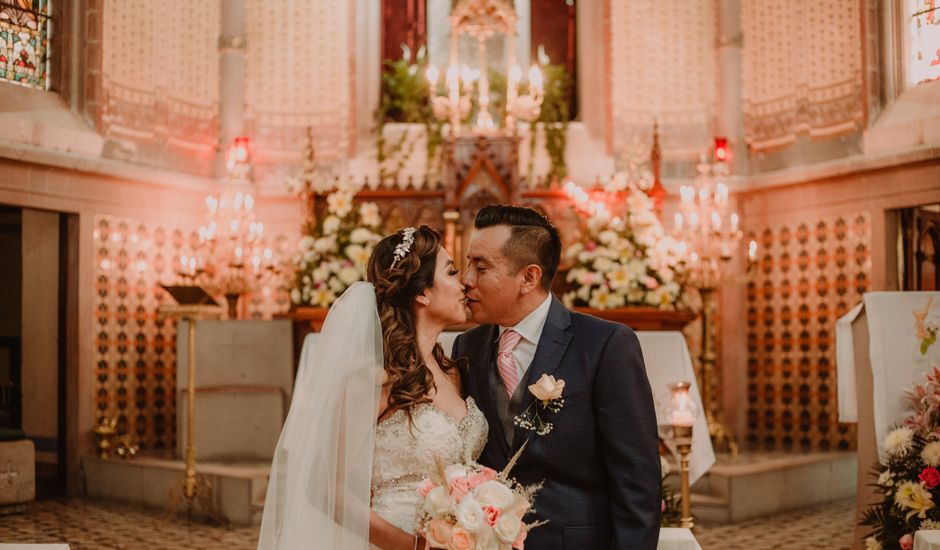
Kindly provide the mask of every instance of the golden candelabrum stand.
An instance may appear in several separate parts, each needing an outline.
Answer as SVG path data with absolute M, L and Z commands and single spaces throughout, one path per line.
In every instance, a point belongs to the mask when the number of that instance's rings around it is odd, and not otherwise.
M 195 326 L 197 320 L 220 319 L 224 309 L 219 305 L 202 303 L 192 304 L 165 305 L 158 308 L 158 316 L 162 319 L 168 318 L 186 321 L 187 327 L 187 424 L 186 444 L 184 456 L 185 476 L 182 484 L 170 491 L 171 511 L 175 513 L 182 499 L 186 499 L 188 512 L 192 511 L 194 505 L 198 499 L 207 511 L 211 511 L 211 483 L 203 476 L 198 476 L 196 469 L 195 438 L 195 406 L 196 394 L 195 363 L 196 349 Z M 201 296 L 209 296 L 198 287 L 165 287 L 179 301 L 181 297 L 170 289 L 193 289 Z
M 728 186 L 723 182 L 729 171 L 728 163 L 721 161 L 711 164 L 703 160 L 696 166 L 699 173 L 694 185 L 681 187 L 679 210 L 675 215 L 673 234 L 681 243 L 686 283 L 697 290 L 701 299 L 701 347 L 699 376 L 702 402 L 710 436 L 716 449 L 726 450 L 734 457 L 740 450 L 731 431 L 724 423 L 719 391 L 721 384 L 720 369 L 716 359 L 714 328 L 715 297 L 720 286 L 736 279 L 732 271 L 733 252 L 737 249 L 743 235 L 739 227 L 740 218 L 736 212 L 731 211 Z M 749 252 L 752 261 L 756 252 L 756 244 L 752 240 Z
M 694 524 L 691 509 L 691 495 L 689 477 L 689 459 L 692 447 L 693 428 L 698 411 L 697 407 L 690 394 L 691 383 L 686 381 L 674 382 L 668 386 L 672 394 L 671 402 L 666 412 L 669 419 L 673 438 L 679 457 L 680 489 L 681 507 L 680 528 L 694 529 Z

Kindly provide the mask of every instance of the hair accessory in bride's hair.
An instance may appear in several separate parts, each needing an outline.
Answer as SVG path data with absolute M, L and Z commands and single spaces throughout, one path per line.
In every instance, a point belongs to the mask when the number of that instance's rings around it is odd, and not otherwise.
M 394 253 L 394 258 L 390 268 L 394 268 L 398 262 L 404 258 L 409 252 L 414 242 L 414 233 L 418 230 L 414 227 L 408 227 L 403 230 L 403 238 L 401 243 L 396 246 Z

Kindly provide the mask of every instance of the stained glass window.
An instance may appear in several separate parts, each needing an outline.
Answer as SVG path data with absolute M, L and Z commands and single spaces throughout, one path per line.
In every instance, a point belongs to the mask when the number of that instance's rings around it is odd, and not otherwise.
M 923 82 L 940 79 L 940 0 L 905 0 L 905 15 L 907 28 L 906 65 L 906 80 L 909 87 Z
M 30 87 L 48 89 L 48 39 L 50 23 L 50 0 L 0 0 L 0 79 Z

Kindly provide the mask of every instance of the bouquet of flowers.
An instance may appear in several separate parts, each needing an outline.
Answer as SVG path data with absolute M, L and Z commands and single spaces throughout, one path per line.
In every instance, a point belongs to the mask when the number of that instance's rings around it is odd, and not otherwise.
M 901 426 L 888 433 L 882 445 L 888 460 L 876 467 L 873 474 L 877 476 L 876 485 L 885 498 L 882 502 L 869 507 L 865 512 L 862 524 L 873 526 L 873 532 L 866 540 L 866 549 L 895 549 L 910 550 L 913 546 L 913 533 L 921 529 L 940 529 L 940 510 L 935 506 L 940 493 L 940 403 L 940 368 L 935 366 L 922 384 L 916 384 L 906 392 L 905 399 L 911 411 Z
M 466 465 L 458 464 L 445 467 L 439 462 L 437 475 L 432 479 L 425 479 L 418 490 L 422 500 L 418 510 L 417 522 L 418 532 L 427 540 L 429 547 L 463 550 L 498 550 L 523 549 L 527 533 L 542 523 L 525 524 L 522 518 L 531 507 L 532 499 L 539 486 L 524 487 L 508 477 L 508 472 L 515 462 L 514 458 L 503 472 L 498 473 L 494 470 L 472 462 Z
M 566 276 L 567 283 L 574 283 L 577 288 L 565 294 L 562 299 L 568 307 L 581 306 L 603 309 L 631 306 L 652 306 L 664 309 L 675 307 L 681 296 L 683 288 L 680 282 L 680 243 L 665 233 L 653 210 L 653 203 L 649 196 L 635 187 L 628 196 L 625 216 L 612 218 L 603 210 L 592 215 L 587 220 L 582 242 L 576 243 L 567 249 L 566 259 L 574 263 Z
M 366 266 L 374 246 L 381 238 L 381 220 L 378 208 L 374 203 L 364 203 L 357 207 L 354 202 L 352 192 L 339 188 L 327 196 L 327 213 L 318 222 L 313 232 L 300 238 L 297 251 L 292 260 L 295 271 L 291 292 L 291 299 L 294 305 L 309 305 L 328 308 L 351 284 L 366 279 Z

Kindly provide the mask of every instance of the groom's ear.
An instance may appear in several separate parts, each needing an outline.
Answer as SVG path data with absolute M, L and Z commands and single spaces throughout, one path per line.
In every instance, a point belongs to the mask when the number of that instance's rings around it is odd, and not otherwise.
M 536 264 L 531 264 L 523 268 L 523 277 L 522 292 L 526 294 L 536 289 L 541 287 L 542 271 L 541 267 Z

